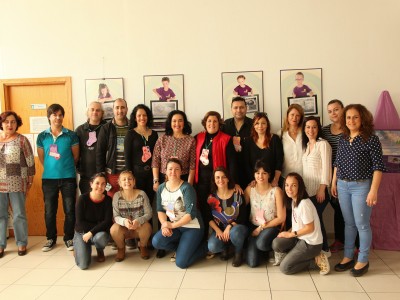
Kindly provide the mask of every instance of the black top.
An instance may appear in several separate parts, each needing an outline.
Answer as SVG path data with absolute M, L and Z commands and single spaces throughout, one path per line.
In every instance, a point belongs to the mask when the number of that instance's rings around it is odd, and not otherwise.
M 147 157 L 143 157 L 143 148 L 148 146 L 151 154 L 152 155 L 158 136 L 157 132 L 154 131 L 153 130 L 147 141 L 144 136 L 143 136 L 132 129 L 128 131 L 127 135 L 125 137 L 124 145 L 125 161 L 125 165 L 127 170 L 132 170 L 135 174 L 135 170 L 144 171 L 151 171 L 152 156 L 146 160 Z
M 97 233 L 102 231 L 109 232 L 110 228 L 111 228 L 113 215 L 112 208 L 112 200 L 109 196 L 105 195 L 103 201 L 97 203 L 93 202 L 90 198 L 90 193 L 80 195 L 80 196 L 76 203 L 76 208 L 75 213 L 76 217 L 75 230 L 80 233 L 86 233 L 90 231 L 93 235 L 93 236 Z
M 328 141 L 331 146 L 332 152 L 332 164 L 334 163 L 336 159 L 337 151 L 339 141 L 340 137 L 341 139 L 342 133 L 340 133 L 336 135 L 331 132 L 331 124 L 328 125 L 323 127 L 322 130 L 322 138 Z

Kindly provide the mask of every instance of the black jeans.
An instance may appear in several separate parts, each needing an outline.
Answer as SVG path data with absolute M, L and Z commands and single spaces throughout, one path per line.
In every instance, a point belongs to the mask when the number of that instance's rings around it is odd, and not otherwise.
M 46 235 L 47 239 L 57 240 L 57 236 L 56 217 L 57 213 L 59 192 L 61 191 L 63 207 L 65 215 L 64 226 L 64 241 L 72 240 L 74 235 L 75 217 L 76 189 L 77 187 L 76 178 L 64 178 L 62 179 L 42 179 L 42 190 L 44 195 L 45 211 Z

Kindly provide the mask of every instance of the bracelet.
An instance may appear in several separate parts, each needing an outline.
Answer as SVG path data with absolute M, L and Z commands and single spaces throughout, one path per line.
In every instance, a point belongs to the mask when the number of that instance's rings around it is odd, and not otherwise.
M 264 231 L 262 230 L 264 229 L 262 225 L 259 226 L 260 231 Z
M 156 179 L 153 179 L 153 184 L 159 183 L 159 179 L 158 178 L 154 178 Z

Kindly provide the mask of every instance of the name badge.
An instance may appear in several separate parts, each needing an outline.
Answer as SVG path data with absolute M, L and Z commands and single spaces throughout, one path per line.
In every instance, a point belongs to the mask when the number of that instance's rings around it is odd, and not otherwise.
M 60 154 L 58 152 L 58 146 L 56 144 L 52 144 L 51 143 L 50 148 L 49 156 L 51 156 L 58 160 L 59 158 L 60 160 Z
M 88 145 L 86 146 L 91 146 L 97 141 L 96 132 L 97 131 L 93 131 L 89 132 L 89 137 L 86 144 Z
M 150 159 L 152 155 L 151 156 L 150 147 L 148 146 L 143 146 L 142 149 L 142 162 L 145 162 Z

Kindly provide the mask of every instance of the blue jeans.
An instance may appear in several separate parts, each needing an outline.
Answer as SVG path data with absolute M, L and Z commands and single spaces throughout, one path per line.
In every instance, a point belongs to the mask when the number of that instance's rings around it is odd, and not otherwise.
M 369 207 L 366 203 L 366 199 L 371 187 L 371 180 L 361 181 L 344 181 L 339 179 L 337 186 L 340 205 L 345 223 L 345 235 L 344 256 L 348 258 L 353 258 L 356 237 L 358 231 L 360 244 L 359 250 L 358 261 L 363 263 L 368 262 L 369 251 L 372 239 L 372 233 L 370 225 L 370 218 L 372 211 L 372 207 Z
M 278 234 L 280 229 L 277 227 L 270 227 L 272 228 L 267 228 L 261 231 L 259 235 L 255 237 L 250 236 L 248 240 L 247 255 L 247 262 L 249 266 L 253 268 L 259 266 L 260 262 L 261 251 L 266 252 L 272 250 L 272 241 L 276 238 Z
M 82 237 L 84 233 L 79 233 L 75 231 L 74 238 L 73 237 L 74 246 L 75 260 L 76 264 L 79 268 L 83 270 L 88 268 L 91 262 L 92 245 L 94 245 L 96 249 L 103 250 L 106 246 L 110 238 L 109 233 L 103 231 L 95 234 L 87 243 L 83 241 Z
M 317 211 L 318 216 L 320 221 L 321 230 L 323 238 L 323 248 L 321 248 L 325 251 L 329 251 L 329 247 L 325 228 L 323 218 L 323 213 L 325 209 L 329 202 L 330 197 L 327 188 L 325 188 L 325 200 L 321 203 L 318 202 L 315 195 L 310 197 L 310 199 L 313 203 Z
M 61 191 L 64 212 L 65 216 L 64 225 L 64 241 L 72 240 L 74 235 L 75 217 L 76 188 L 77 187 L 76 178 L 67 178 L 63 179 L 42 179 L 42 190 L 44 195 L 45 211 L 46 235 L 47 239 L 52 239 L 56 242 L 57 236 L 56 217 L 57 213 L 59 192 Z
M 244 250 L 243 249 L 244 242 L 247 237 L 248 233 L 248 228 L 244 225 L 238 224 L 234 226 L 233 226 L 230 231 L 230 241 L 233 245 L 235 249 L 235 253 L 240 253 Z M 227 248 L 228 244 L 229 243 L 226 243 L 216 237 L 215 232 L 216 231 L 212 231 L 211 235 L 209 238 L 208 243 L 208 247 L 209 251 L 213 253 L 217 253 L 221 252 Z
M 25 205 L 25 194 L 22 192 L 12 192 L 10 193 L 0 193 L 0 248 L 6 249 L 7 244 L 6 233 L 7 229 L 8 217 L 8 210 L 9 202 L 10 200 L 13 212 L 13 227 L 17 246 L 26 246 L 28 241 L 28 231 L 26 214 Z
M 153 246 L 157 249 L 161 249 L 169 251 L 176 251 L 176 266 L 183 269 L 187 268 L 199 259 L 205 257 L 207 253 L 207 249 L 205 241 L 202 244 L 203 232 L 204 228 L 190 228 L 180 227 L 173 230 L 172 236 L 168 237 L 163 236 L 160 229 L 153 237 L 152 242 Z

